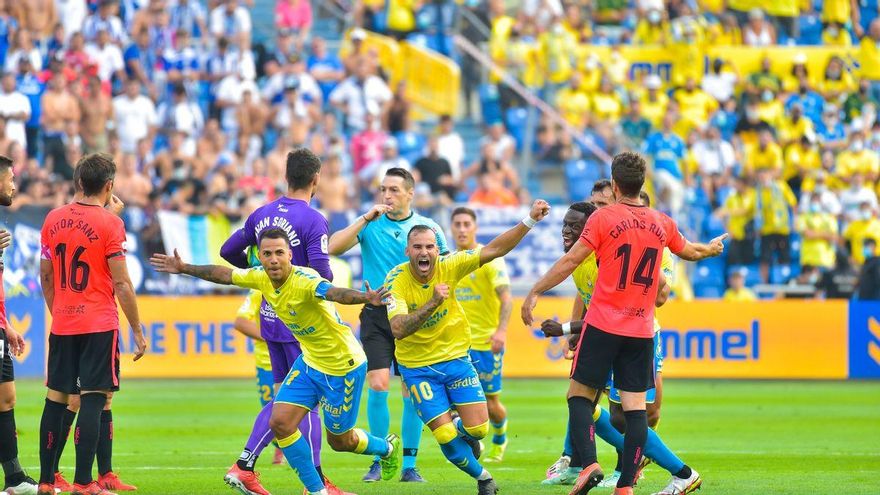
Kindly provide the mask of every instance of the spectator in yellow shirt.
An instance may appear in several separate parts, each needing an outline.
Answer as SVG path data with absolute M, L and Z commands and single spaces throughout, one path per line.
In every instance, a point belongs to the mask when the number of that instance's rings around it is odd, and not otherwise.
M 728 263 L 732 265 L 746 265 L 752 263 L 754 256 L 754 246 L 753 239 L 748 234 L 747 228 L 754 215 L 755 198 L 754 191 L 749 186 L 745 178 L 738 177 L 734 179 L 735 190 L 726 199 L 722 207 L 714 213 L 717 217 L 726 219 L 726 228 L 731 237 L 731 241 L 728 251 Z
M 799 52 L 792 58 L 792 66 L 789 74 L 783 77 L 782 84 L 783 91 L 787 93 L 795 93 L 799 91 L 802 80 L 806 81 L 808 87 L 811 83 L 811 80 L 807 64 L 807 57 L 805 53 Z
M 806 212 L 799 215 L 796 221 L 796 230 L 802 236 L 801 245 L 800 262 L 802 266 L 808 265 L 828 269 L 834 268 L 836 260 L 835 249 L 839 227 L 837 217 L 823 210 L 820 195 L 812 195 Z
M 655 74 L 651 74 L 645 78 L 644 83 L 646 91 L 642 93 L 641 102 L 642 113 L 645 118 L 650 121 L 653 127 L 659 128 L 663 118 L 665 116 L 669 102 L 668 96 L 660 90 L 662 82 L 659 76 Z
M 718 106 L 717 101 L 697 86 L 696 80 L 692 77 L 688 77 L 684 88 L 678 90 L 674 93 L 674 97 L 678 104 L 682 119 L 688 121 L 692 127 L 702 127 L 707 123 L 710 115 Z
M 869 33 L 861 39 L 859 48 L 858 57 L 860 68 L 861 77 L 872 82 L 872 94 L 875 99 L 880 99 L 880 19 L 874 19 L 869 26 Z
M 852 40 L 849 33 L 842 24 L 832 22 L 827 25 L 823 31 L 821 39 L 824 46 L 843 47 L 848 48 L 852 46 Z
M 777 96 L 776 91 L 770 88 L 764 88 L 761 92 L 761 96 L 758 105 L 759 118 L 775 128 L 780 126 L 784 117 L 785 111 L 783 103 Z
M 604 71 L 599 59 L 595 53 L 590 52 L 584 57 L 581 71 L 582 79 L 581 86 L 585 92 L 589 95 L 599 90 Z M 589 46 L 584 44 L 584 47 Z
M 772 17 L 773 21 L 783 35 L 790 38 L 795 36 L 798 19 L 800 12 L 799 0 L 774 0 L 766 3 L 766 9 L 768 14 Z
M 761 271 L 762 279 L 765 283 L 769 281 L 769 271 L 775 257 L 779 264 L 786 265 L 790 263 L 790 255 L 791 209 L 797 204 L 797 200 L 787 183 L 779 179 L 775 179 L 772 169 L 764 168 L 758 172 L 758 186 L 756 192 L 755 215 L 754 220 L 760 233 Z
M 571 3 L 565 9 L 565 17 L 562 23 L 563 28 L 571 35 L 571 37 L 579 43 L 589 43 L 592 37 L 592 28 L 589 19 L 584 16 L 580 5 L 576 3 Z
M 846 228 L 843 233 L 843 237 L 850 253 L 851 257 L 856 265 L 862 265 L 865 259 L 864 252 L 864 241 L 869 238 L 874 240 L 880 245 L 880 222 L 868 202 L 863 204 L 859 212 L 859 219 L 851 222 Z
M 638 22 L 636 26 L 632 41 L 634 45 L 665 45 L 671 41 L 671 33 L 669 24 L 665 17 L 665 11 L 660 9 L 652 8 L 646 12 Z
M 389 35 L 399 40 L 403 39 L 410 33 L 415 30 L 415 16 L 414 11 L 420 7 L 420 1 L 416 0 L 388 0 L 387 5 L 387 27 Z
M 787 146 L 799 142 L 805 137 L 811 140 L 815 138 L 815 129 L 812 121 L 803 116 L 803 107 L 799 102 L 795 102 L 791 107 L 787 115 L 784 113 L 777 128 L 780 144 Z
M 729 278 L 729 287 L 725 292 L 722 299 L 726 302 L 750 302 L 757 301 L 756 294 L 745 286 L 745 276 L 744 269 L 743 269 L 732 272 Z
M 573 56 L 576 43 L 573 37 L 564 28 L 561 23 L 556 23 L 547 31 L 539 35 L 538 40 L 541 57 L 541 66 L 547 83 L 557 86 L 567 82 L 571 76 L 573 65 Z
M 826 24 L 833 23 L 844 25 L 851 22 L 854 28 L 856 35 L 860 37 L 863 33 L 860 24 L 860 11 L 857 0 L 823 0 L 821 18 L 822 22 Z
M 752 146 L 747 146 L 745 153 L 745 172 L 750 175 L 764 171 L 769 171 L 773 177 L 780 177 L 783 166 L 783 156 L 781 148 L 774 140 L 772 133 L 768 130 L 764 130 L 759 133 L 758 145 Z
M 821 159 L 812 138 L 808 135 L 803 135 L 800 139 L 788 145 L 785 150 L 783 173 L 782 177 L 789 185 L 796 194 L 799 195 L 805 178 L 815 172 L 821 169 Z
M 588 123 L 590 108 L 590 98 L 583 90 L 581 83 L 582 77 L 579 72 L 573 72 L 569 85 L 559 90 L 556 95 L 556 105 L 563 117 L 569 124 L 578 129 L 584 129 Z
M 709 38 L 710 44 L 714 46 L 738 46 L 743 44 L 742 33 L 736 18 L 733 14 L 722 14 L 720 25 L 714 26 L 710 29 Z
M 837 101 L 841 96 L 856 90 L 857 86 L 855 81 L 851 74 L 846 70 L 843 59 L 834 54 L 829 60 L 823 75 L 823 78 L 819 85 L 819 91 L 827 101 Z
M 850 136 L 848 149 L 840 153 L 837 158 L 836 176 L 845 181 L 849 182 L 854 174 L 860 174 L 864 176 L 868 183 L 872 183 L 877 180 L 880 169 L 880 155 L 876 152 L 865 146 L 864 135 L 860 132 L 853 132 Z
M 591 108 L 592 116 L 599 122 L 604 122 L 617 123 L 620 119 L 622 111 L 622 103 L 609 77 L 605 76 L 602 80 L 599 91 L 593 94 L 591 98 Z

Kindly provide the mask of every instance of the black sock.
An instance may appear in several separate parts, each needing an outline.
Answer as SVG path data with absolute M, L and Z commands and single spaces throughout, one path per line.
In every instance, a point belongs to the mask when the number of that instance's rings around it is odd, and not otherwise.
M 6 482 L 4 486 L 17 485 L 24 481 L 26 476 L 21 467 L 18 458 L 17 438 L 14 414 L 14 409 L 8 411 L 0 412 L 0 461 L 5 477 Z
M 55 477 L 55 468 L 58 445 L 61 440 L 61 433 L 63 418 L 67 405 L 65 404 L 52 401 L 47 398 L 45 404 L 40 426 L 40 464 L 41 468 L 40 479 L 40 483 L 54 483 Z
M 254 471 L 254 467 L 258 457 L 253 454 L 250 450 L 244 449 L 240 457 L 236 462 L 238 468 L 244 471 Z
M 321 468 L 321 466 L 316 466 L 316 469 L 321 479 L 324 480 L 326 479 Z
M 647 438 L 647 417 L 645 409 L 636 411 L 627 411 L 624 413 L 626 421 L 626 433 L 624 437 L 624 449 L 622 463 L 621 476 L 616 487 L 629 487 L 633 486 L 636 473 L 640 462 L 644 452 L 644 448 Z
M 87 485 L 93 481 L 92 470 L 97 449 L 102 409 L 106 405 L 107 396 L 102 393 L 88 393 L 81 396 L 81 406 L 76 425 L 75 441 L 76 455 L 76 469 L 74 479 L 74 483 L 81 485 Z
M 570 431 L 573 450 L 573 458 L 572 465 L 576 467 L 586 467 L 597 462 L 597 458 L 595 440 L 595 425 L 593 419 L 593 415 L 595 404 L 591 401 L 583 397 L 575 397 L 568 398 Z M 579 464 L 574 464 L 574 456 L 578 456 Z
M 112 410 L 103 410 L 101 415 L 100 429 L 96 455 L 99 475 L 105 475 L 112 470 L 112 453 L 113 427 Z
M 621 472 L 622 468 L 622 462 L 623 452 L 618 450 L 617 452 L 616 450 L 617 456 L 617 463 L 615 467 L 615 471 L 620 472 Z
M 69 409 L 65 409 L 62 424 L 62 428 L 59 442 L 58 443 L 54 466 L 54 471 L 59 473 L 60 469 L 59 466 L 62 455 L 69 437 L 71 428 L 76 416 L 76 412 L 72 411 Z
M 689 466 L 685 465 L 679 472 L 675 473 L 674 474 L 675 477 L 682 479 L 686 479 L 690 478 L 692 474 L 692 470 Z

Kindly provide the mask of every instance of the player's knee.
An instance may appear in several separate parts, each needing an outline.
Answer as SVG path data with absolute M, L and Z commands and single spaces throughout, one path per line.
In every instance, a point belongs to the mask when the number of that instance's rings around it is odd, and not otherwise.
M 439 445 L 447 444 L 453 441 L 458 436 L 458 432 L 452 422 L 446 423 L 433 430 L 433 434 Z
M 478 439 L 481 439 L 487 436 L 489 431 L 489 424 L 487 420 L 481 424 L 473 426 L 464 426 L 465 431 L 471 436 Z
M 81 404 L 80 399 L 80 395 L 69 395 L 67 403 L 68 405 L 68 409 L 74 412 L 78 412 L 80 408 Z
M 297 429 L 295 424 L 283 415 L 273 413 L 270 418 L 269 425 L 270 428 L 277 439 L 286 438 L 293 434 Z
M 358 443 L 356 435 L 353 430 L 341 435 L 327 434 L 327 441 L 332 450 L 339 452 L 349 452 L 354 451 Z
M 389 387 L 389 377 L 387 373 L 383 373 L 376 371 L 378 372 L 369 372 L 367 378 L 368 385 L 371 390 L 378 391 L 388 391 Z

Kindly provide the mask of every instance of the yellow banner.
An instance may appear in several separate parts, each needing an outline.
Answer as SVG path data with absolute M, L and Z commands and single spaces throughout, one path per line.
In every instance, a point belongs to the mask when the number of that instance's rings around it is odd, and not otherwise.
M 665 358 L 664 374 L 668 377 L 711 378 L 810 378 L 835 379 L 846 378 L 848 353 L 847 301 L 823 301 L 820 309 L 814 302 L 800 301 L 729 303 L 714 301 L 678 302 L 672 301 L 660 311 Z M 207 296 L 182 298 L 140 297 L 138 303 L 148 342 L 148 354 L 135 364 L 130 360 L 131 338 L 126 332 L 122 337 L 122 377 L 254 377 L 254 361 L 251 344 L 233 328 L 234 317 L 244 296 Z M 525 328 L 518 318 L 521 299 L 517 299 L 509 330 L 504 367 L 506 377 L 566 377 L 572 364 L 563 357 L 566 344 L 563 339 L 546 339 L 537 331 Z M 568 321 L 572 306 L 572 299 L 547 297 L 540 300 L 535 312 L 537 321 L 550 318 Z M 340 315 L 356 332 L 359 328 L 359 306 L 338 306 Z

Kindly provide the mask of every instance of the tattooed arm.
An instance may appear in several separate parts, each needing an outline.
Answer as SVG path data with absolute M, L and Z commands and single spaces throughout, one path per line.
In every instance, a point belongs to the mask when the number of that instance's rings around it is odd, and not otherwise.
M 392 334 L 397 339 L 403 339 L 415 333 L 430 317 L 434 312 L 449 296 L 449 287 L 445 284 L 439 284 L 434 287 L 434 295 L 425 305 L 410 313 L 401 315 L 397 315 L 391 318 L 390 323 Z
M 371 290 L 368 283 L 366 283 L 366 291 L 363 292 L 351 289 L 330 286 L 323 295 L 324 299 L 346 305 L 371 304 L 377 306 L 386 304 L 384 301 L 389 293 L 383 286 L 376 290 Z M 328 285 L 330 283 L 322 282 Z M 319 285 L 319 292 L 321 287 Z
M 211 282 L 226 285 L 232 285 L 232 275 L 233 271 L 231 268 L 215 265 L 192 265 L 184 263 L 175 248 L 173 256 L 168 256 L 164 254 L 155 254 L 151 257 L 150 262 L 157 271 L 174 274 L 185 274 Z

